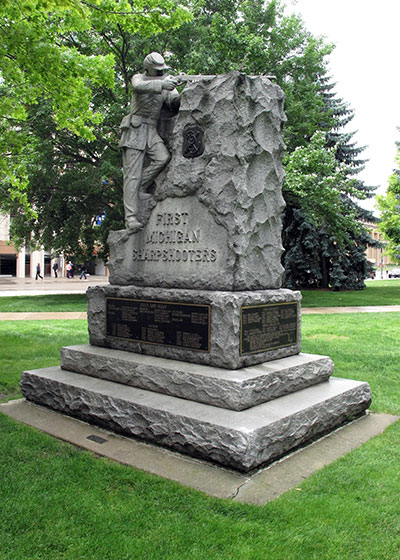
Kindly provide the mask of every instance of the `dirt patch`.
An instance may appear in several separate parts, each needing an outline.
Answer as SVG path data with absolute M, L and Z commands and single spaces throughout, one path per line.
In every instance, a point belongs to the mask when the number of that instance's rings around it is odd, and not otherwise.
M 14 399 L 21 398 L 21 394 L 22 393 L 14 391 L 16 392 L 7 392 L 9 393 L 0 392 L 0 403 L 3 402 L 3 403 Z

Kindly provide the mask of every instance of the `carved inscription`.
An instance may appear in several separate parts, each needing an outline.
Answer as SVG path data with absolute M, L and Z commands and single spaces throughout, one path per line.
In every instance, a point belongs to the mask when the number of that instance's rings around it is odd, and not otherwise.
M 189 263 L 197 263 L 198 265 L 206 263 L 216 263 L 218 256 L 217 248 L 210 247 L 203 229 L 199 225 L 199 219 L 193 218 L 190 212 L 156 212 L 152 217 L 144 235 L 144 247 L 133 249 L 133 261 Z
M 194 350 L 210 352 L 210 306 L 175 302 L 166 302 L 150 300 L 115 298 L 106 298 L 106 326 L 107 336 L 131 340 L 144 343 L 180 347 Z
M 269 304 L 245 307 L 241 307 L 241 339 L 240 341 L 241 355 L 256 353 L 285 347 L 295 345 L 297 341 L 298 307 L 297 303 L 283 303 L 281 304 Z

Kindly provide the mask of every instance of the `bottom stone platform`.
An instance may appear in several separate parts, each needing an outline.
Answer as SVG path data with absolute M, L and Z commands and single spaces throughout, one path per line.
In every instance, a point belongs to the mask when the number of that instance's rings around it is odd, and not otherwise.
M 253 407 L 243 411 L 234 411 L 204 404 L 63 370 L 58 367 L 23 372 L 21 382 L 22 392 L 26 399 L 113 430 L 143 439 L 195 456 L 207 459 L 246 472 L 273 460 L 362 414 L 370 404 L 370 389 L 367 383 L 336 378 Z

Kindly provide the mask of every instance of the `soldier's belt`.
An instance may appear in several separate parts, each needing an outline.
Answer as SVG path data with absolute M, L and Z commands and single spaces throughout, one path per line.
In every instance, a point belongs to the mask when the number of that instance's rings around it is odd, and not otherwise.
M 156 119 L 153 119 L 142 117 L 142 124 L 148 124 L 150 125 L 157 126 L 158 122 Z

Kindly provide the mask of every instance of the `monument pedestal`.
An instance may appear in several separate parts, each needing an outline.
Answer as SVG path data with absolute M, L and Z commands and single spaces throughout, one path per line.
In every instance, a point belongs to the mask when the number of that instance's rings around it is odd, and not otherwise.
M 209 290 L 156 288 L 133 286 L 109 286 L 88 288 L 88 319 L 90 343 L 95 346 L 100 346 L 231 369 L 236 369 L 297 354 L 301 351 L 301 330 L 300 293 L 285 289 L 234 292 Z
M 233 370 L 150 356 L 88 345 L 61 348 L 61 368 L 85 375 L 173 396 L 222 408 L 240 411 L 296 391 L 328 380 L 333 371 L 333 362 L 329 357 L 309 354 L 300 354 L 237 370 Z
M 91 344 L 61 349 L 61 367 L 23 372 L 21 390 L 27 399 L 104 427 L 246 472 L 272 461 L 362 414 L 371 402 L 368 383 L 332 378 L 333 364 L 329 357 L 299 353 L 300 311 L 299 294 L 288 290 L 269 290 L 254 292 L 209 292 L 194 290 L 173 290 L 136 287 L 102 286 L 88 290 L 88 318 Z M 257 344 L 262 333 L 261 341 L 274 348 L 246 353 L 253 338 Z

